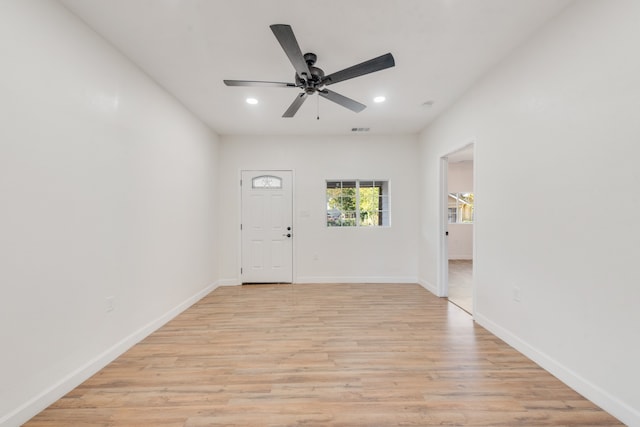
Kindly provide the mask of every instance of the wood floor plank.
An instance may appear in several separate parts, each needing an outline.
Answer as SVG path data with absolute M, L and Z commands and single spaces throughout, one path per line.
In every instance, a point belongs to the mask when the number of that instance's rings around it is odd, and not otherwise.
M 468 314 L 416 285 L 382 284 L 322 284 L 314 285 L 268 285 L 219 288 L 115 360 L 97 374 L 32 419 L 26 426 L 264 426 L 310 425 L 319 426 L 467 425 L 472 426 L 613 426 L 622 424 L 471 320 Z

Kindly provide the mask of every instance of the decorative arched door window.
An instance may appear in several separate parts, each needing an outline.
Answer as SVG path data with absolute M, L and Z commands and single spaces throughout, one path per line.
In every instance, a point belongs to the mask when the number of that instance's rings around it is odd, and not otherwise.
M 252 188 L 257 189 L 282 189 L 282 179 L 279 177 L 271 175 L 263 175 L 252 178 Z

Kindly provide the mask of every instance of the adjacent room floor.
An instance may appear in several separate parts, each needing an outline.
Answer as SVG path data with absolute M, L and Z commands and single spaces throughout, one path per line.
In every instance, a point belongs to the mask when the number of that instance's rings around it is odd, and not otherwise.
M 448 281 L 448 299 L 453 303 L 457 305 L 469 313 L 472 313 L 473 309 L 472 278 L 472 272 L 473 260 L 449 260 Z
M 332 426 L 460 425 L 481 426 L 621 425 L 616 420 L 473 321 L 468 314 L 418 285 L 384 284 L 319 284 L 315 285 L 269 285 L 220 287 L 174 319 L 26 424 L 30 426 L 129 426 L 133 425 L 172 426 Z

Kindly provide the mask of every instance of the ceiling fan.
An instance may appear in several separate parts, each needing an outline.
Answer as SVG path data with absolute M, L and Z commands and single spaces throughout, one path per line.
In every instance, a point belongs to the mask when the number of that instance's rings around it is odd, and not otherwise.
M 395 62 L 391 52 L 331 74 L 325 75 L 322 69 L 314 66 L 318 57 L 313 53 L 307 53 L 303 55 L 290 25 L 275 24 L 269 26 L 282 47 L 296 71 L 294 83 L 263 81 L 231 80 L 223 80 L 227 86 L 289 87 L 301 88 L 303 92 L 297 95 L 293 102 L 281 117 L 293 117 L 309 95 L 316 93 L 323 97 L 355 112 L 363 111 L 366 106 L 350 98 L 329 90 L 325 86 L 385 69 L 395 66 Z

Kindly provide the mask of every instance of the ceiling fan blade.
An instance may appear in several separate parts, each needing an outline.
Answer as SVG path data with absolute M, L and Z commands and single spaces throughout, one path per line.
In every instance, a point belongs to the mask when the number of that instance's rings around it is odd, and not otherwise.
M 317 92 L 319 95 L 342 106 L 351 110 L 355 112 L 359 112 L 365 109 L 366 106 L 352 99 L 339 94 L 329 90 L 325 89 Z
M 306 80 L 311 76 L 310 71 L 301 51 L 292 29 L 291 26 L 283 24 L 275 24 L 270 26 L 272 31 L 290 60 L 298 75 Z
M 294 117 L 294 116 L 298 110 L 307 98 L 307 94 L 305 92 L 298 94 L 290 106 L 285 112 L 282 117 L 289 118 Z
M 391 53 L 386 54 L 331 74 L 326 76 L 322 80 L 322 82 L 327 85 L 333 84 L 338 82 L 357 77 L 392 67 L 396 64 Z
M 295 87 L 297 86 L 293 83 L 278 82 L 260 81 L 233 80 L 223 80 L 224 84 L 228 86 L 241 86 L 264 87 Z

